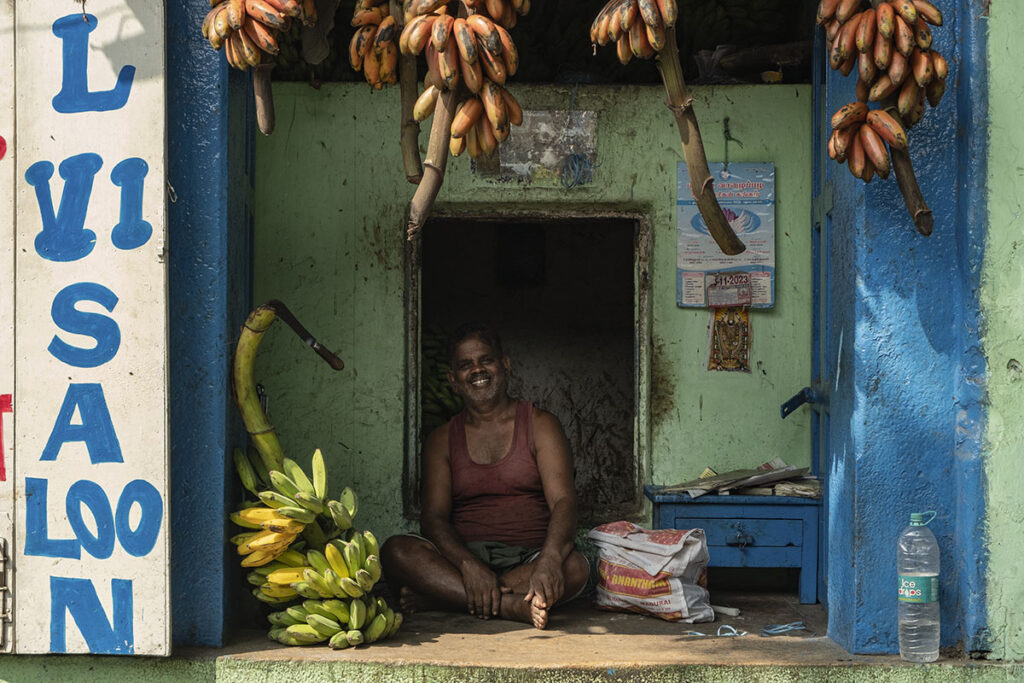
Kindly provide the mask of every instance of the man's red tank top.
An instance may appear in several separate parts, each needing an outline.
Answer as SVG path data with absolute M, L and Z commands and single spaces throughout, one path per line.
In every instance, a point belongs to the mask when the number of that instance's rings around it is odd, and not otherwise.
M 550 515 L 534 453 L 535 449 L 532 426 L 532 403 L 518 400 L 512 445 L 508 453 L 500 460 L 491 464 L 478 464 L 469 457 L 465 431 L 465 411 L 456 415 L 449 424 L 449 452 L 451 465 L 453 502 L 451 520 L 456 531 L 464 541 L 496 541 L 528 548 L 541 547 L 544 542 Z

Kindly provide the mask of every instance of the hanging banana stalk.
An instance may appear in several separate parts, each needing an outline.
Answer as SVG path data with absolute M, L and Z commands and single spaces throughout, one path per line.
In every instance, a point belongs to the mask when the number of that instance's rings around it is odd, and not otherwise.
M 523 124 L 523 113 L 518 101 L 504 86 L 507 79 L 517 72 L 520 55 L 509 31 L 531 8 L 530 0 L 459 0 L 457 14 L 449 14 L 447 0 L 409 0 L 406 9 L 407 23 L 399 38 L 399 49 L 403 55 L 424 54 L 428 66 L 423 91 L 412 106 L 413 120 L 420 121 L 434 115 L 423 177 L 411 203 L 407 234 L 410 241 L 416 237 L 428 218 L 443 181 L 448 155 L 458 156 L 465 152 L 472 158 L 491 157 L 511 133 L 511 127 Z
M 907 210 L 918 232 L 925 237 L 930 236 L 934 227 L 933 213 L 927 203 L 919 186 L 908 150 L 890 146 L 893 171 Z M 898 108 L 898 94 L 892 93 L 883 107 L 906 127 L 909 122 L 903 119 Z M 942 14 L 929 13 L 930 23 L 942 25 Z M 872 6 L 876 11 L 883 0 L 872 0 Z M 924 17 L 927 11 L 921 14 L 922 24 L 926 21 Z M 920 6 L 915 4 L 915 8 L 929 6 L 922 3 Z M 921 108 L 925 98 L 921 96 Z M 942 97 L 940 93 L 934 104 Z M 943 77 L 943 90 L 945 89 Z
M 927 0 L 819 0 L 817 23 L 824 26 L 830 67 L 844 75 L 857 74 L 856 100 L 840 108 L 831 119 L 833 132 L 828 141 L 829 155 L 838 162 L 846 163 L 854 176 L 868 183 L 876 175 L 884 181 L 891 172 L 895 175 L 906 207 L 918 232 L 928 237 L 934 229 L 934 217 L 921 192 L 909 155 L 907 131 L 923 118 L 926 102 L 933 107 L 938 105 L 945 91 L 949 68 L 948 62 L 933 46 L 932 27 L 942 27 L 942 12 Z M 879 102 L 879 109 L 869 109 L 870 102 Z
M 893 171 L 907 210 L 919 234 L 926 237 L 931 235 L 934 227 L 934 220 L 933 213 L 927 203 L 919 186 L 908 150 L 890 146 L 890 153 Z M 890 102 L 884 109 L 899 120 L 899 114 L 894 102 Z
M 414 105 L 418 97 L 417 88 L 417 79 L 416 56 L 402 54 L 399 58 L 400 114 L 401 125 L 400 144 L 405 172 L 408 181 L 413 184 L 419 184 L 423 176 L 423 171 L 419 148 L 420 127 L 413 114 Z M 404 27 L 404 20 L 400 1 L 390 0 L 391 15 L 396 17 L 398 24 L 397 30 L 399 34 Z
M 273 299 L 251 312 L 243 325 L 236 348 L 233 365 L 233 387 L 235 399 L 250 437 L 268 471 L 283 469 L 283 452 L 274 428 L 269 422 L 259 400 L 253 375 L 255 356 L 264 333 L 277 317 L 281 318 L 296 334 L 335 370 L 344 369 L 343 361 L 313 338 L 282 302 Z
M 672 112 L 679 130 L 691 184 L 691 190 L 700 213 L 712 237 L 724 254 L 731 255 L 742 253 L 746 248 L 734 231 L 725 217 L 714 190 L 714 182 L 710 172 L 696 116 L 692 107 L 693 99 L 686 87 L 678 55 L 674 28 L 665 32 L 665 47 L 658 53 L 657 62 L 667 93 L 666 104 Z
M 453 79 L 449 79 L 450 86 L 439 95 L 434 110 L 426 157 L 423 162 L 423 175 L 410 203 L 409 216 L 407 227 L 407 239 L 411 241 L 417 237 L 432 212 L 434 203 L 443 183 L 450 148 L 451 128 L 456 106 L 460 99 L 463 85 Z M 459 3 L 458 18 L 463 19 L 469 15 L 464 2 Z M 447 47 L 456 55 L 454 40 Z M 435 59 L 436 63 L 443 63 L 445 59 Z
M 275 125 L 275 115 L 271 79 L 271 72 L 275 64 L 271 62 L 258 64 L 254 69 L 253 81 L 254 87 L 254 96 L 256 119 L 259 130 L 265 135 L 269 135 L 273 132 Z
M 459 92 L 455 89 L 441 94 L 435 107 L 426 157 L 423 163 L 423 176 L 411 201 L 407 229 L 407 237 L 410 241 L 415 239 L 431 214 L 438 193 L 443 183 L 449 152 L 450 130 L 454 115 L 455 106 Z
M 590 32 L 591 42 L 597 45 L 615 44 L 620 62 L 626 64 L 633 58 L 647 59 L 655 56 L 667 94 L 666 104 L 672 112 L 678 127 L 691 183 L 691 190 L 700 213 L 712 237 L 723 253 L 733 255 L 743 252 L 746 248 L 726 219 L 716 197 L 697 120 L 692 107 L 693 99 L 686 86 L 679 59 L 674 28 L 679 15 L 676 0 L 610 0 L 593 21 Z

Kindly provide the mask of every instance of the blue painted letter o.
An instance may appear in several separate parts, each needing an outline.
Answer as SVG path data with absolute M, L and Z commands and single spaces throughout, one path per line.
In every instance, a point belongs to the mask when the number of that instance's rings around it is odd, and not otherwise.
M 133 480 L 126 485 L 118 501 L 115 522 L 118 539 L 126 552 L 133 556 L 139 557 L 147 555 L 155 545 L 161 526 L 163 510 L 161 494 L 152 484 L 144 480 Z M 137 528 L 132 530 L 129 521 L 129 515 L 132 505 L 137 502 L 141 507 L 141 516 Z
M 89 480 L 80 480 L 70 487 L 66 496 L 66 512 L 69 523 L 84 551 L 99 559 L 105 559 L 111 556 L 115 541 L 115 532 L 111 507 L 105 492 L 99 484 Z M 97 533 L 94 537 L 82 518 L 82 503 L 89 508 L 96 522 Z

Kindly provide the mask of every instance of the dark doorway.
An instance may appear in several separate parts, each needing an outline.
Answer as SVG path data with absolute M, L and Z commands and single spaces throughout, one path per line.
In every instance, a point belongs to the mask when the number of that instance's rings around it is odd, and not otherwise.
M 552 412 L 559 418 L 569 440 L 576 471 L 575 480 L 582 522 L 634 511 L 638 496 L 638 467 L 635 431 L 638 390 L 636 340 L 638 301 L 635 290 L 637 221 L 625 219 L 558 219 L 508 221 L 494 220 L 435 220 L 424 230 L 421 264 L 421 439 L 458 409 L 443 379 L 447 360 L 443 339 L 465 321 L 483 321 L 496 327 L 512 360 L 512 393 Z

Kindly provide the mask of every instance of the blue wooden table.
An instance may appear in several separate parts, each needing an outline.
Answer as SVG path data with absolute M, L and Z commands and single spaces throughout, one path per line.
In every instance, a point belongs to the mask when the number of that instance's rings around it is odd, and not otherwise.
M 653 527 L 660 529 L 684 529 L 701 528 L 706 532 L 711 567 L 769 567 L 800 568 L 799 601 L 808 604 L 817 602 L 818 545 L 817 541 L 820 500 L 795 497 L 706 494 L 695 499 L 684 493 L 659 493 L 660 487 L 645 485 L 644 493 L 653 502 Z

